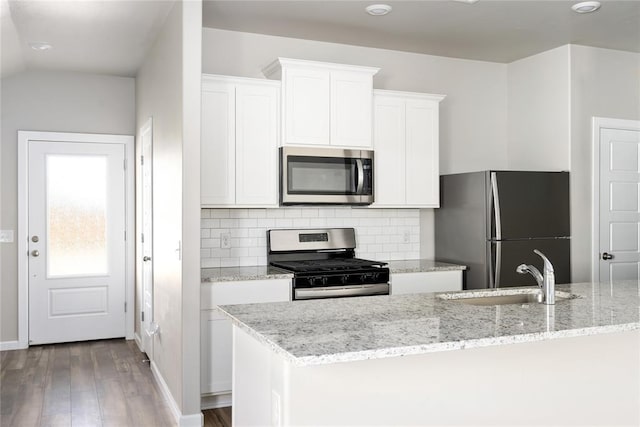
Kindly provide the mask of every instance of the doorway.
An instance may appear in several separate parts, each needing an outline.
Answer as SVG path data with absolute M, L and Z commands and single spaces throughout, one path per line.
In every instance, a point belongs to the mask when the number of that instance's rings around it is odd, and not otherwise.
M 594 217 L 593 246 L 594 257 L 593 268 L 593 279 L 605 283 L 620 280 L 638 280 L 640 276 L 640 121 L 594 118 L 593 126 L 594 190 L 593 213 Z
M 154 333 L 153 320 L 153 156 L 153 121 L 150 117 L 140 129 L 141 161 L 141 210 L 142 228 L 140 237 L 142 257 L 141 277 L 142 281 L 141 312 L 141 337 L 142 349 L 147 355 L 149 359 L 153 361 L 153 341 L 152 337 Z
M 133 338 L 133 295 L 132 260 L 134 244 L 133 231 L 133 164 L 133 140 L 132 136 L 19 131 L 19 222 L 18 227 L 19 259 L 19 339 L 21 347 L 37 344 L 80 341 L 120 337 Z

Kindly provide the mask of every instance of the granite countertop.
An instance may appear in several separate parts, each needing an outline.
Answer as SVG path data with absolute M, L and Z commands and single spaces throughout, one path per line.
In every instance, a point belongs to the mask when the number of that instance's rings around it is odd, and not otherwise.
M 577 298 L 559 301 L 553 306 L 535 303 L 522 305 L 476 306 L 443 299 L 436 294 L 399 295 L 226 306 L 220 308 L 235 324 L 297 366 L 325 364 L 499 345 L 640 329 L 640 282 L 633 281 L 610 284 L 586 283 L 556 286 L 556 290 L 576 294 Z M 501 294 L 505 289 L 473 291 L 474 294 Z M 516 288 L 530 293 L 532 288 Z M 447 293 L 450 298 L 457 293 Z
M 461 265 L 440 262 L 428 259 L 415 259 L 413 260 L 402 260 L 388 261 L 388 266 L 391 273 L 404 273 L 423 272 L 446 271 L 464 270 L 468 267 Z
M 260 266 L 255 266 L 208 268 L 201 269 L 201 283 L 220 282 L 239 281 L 250 280 L 289 279 L 293 277 L 293 274 L 278 268 L 265 265 Z M 465 266 L 440 262 L 424 259 L 417 259 L 415 260 L 404 260 L 388 261 L 388 267 L 392 273 L 427 272 L 438 271 L 465 270 Z
M 262 265 L 264 266 L 219 267 L 221 268 L 205 268 L 201 269 L 201 283 L 238 281 L 251 280 L 286 279 L 293 279 L 293 274 L 272 266 Z

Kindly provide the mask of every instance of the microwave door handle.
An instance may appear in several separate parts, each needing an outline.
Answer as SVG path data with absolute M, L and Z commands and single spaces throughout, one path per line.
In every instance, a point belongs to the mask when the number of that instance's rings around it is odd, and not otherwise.
M 364 173 L 363 160 L 361 159 L 356 159 L 357 173 L 357 183 L 356 194 L 362 194 L 362 192 L 364 184 Z

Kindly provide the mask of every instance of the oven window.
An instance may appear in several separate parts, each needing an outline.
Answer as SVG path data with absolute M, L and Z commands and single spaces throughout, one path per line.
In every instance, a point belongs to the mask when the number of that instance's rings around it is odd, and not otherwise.
M 288 194 L 309 194 L 313 195 L 334 194 L 356 194 L 357 176 L 357 167 L 354 159 L 319 157 L 288 156 L 287 168 L 288 180 Z

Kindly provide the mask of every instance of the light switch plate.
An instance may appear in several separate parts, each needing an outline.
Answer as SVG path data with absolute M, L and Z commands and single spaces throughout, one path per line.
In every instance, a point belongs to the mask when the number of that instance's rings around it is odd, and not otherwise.
M 14 241 L 14 230 L 0 230 L 0 243 L 13 243 Z

